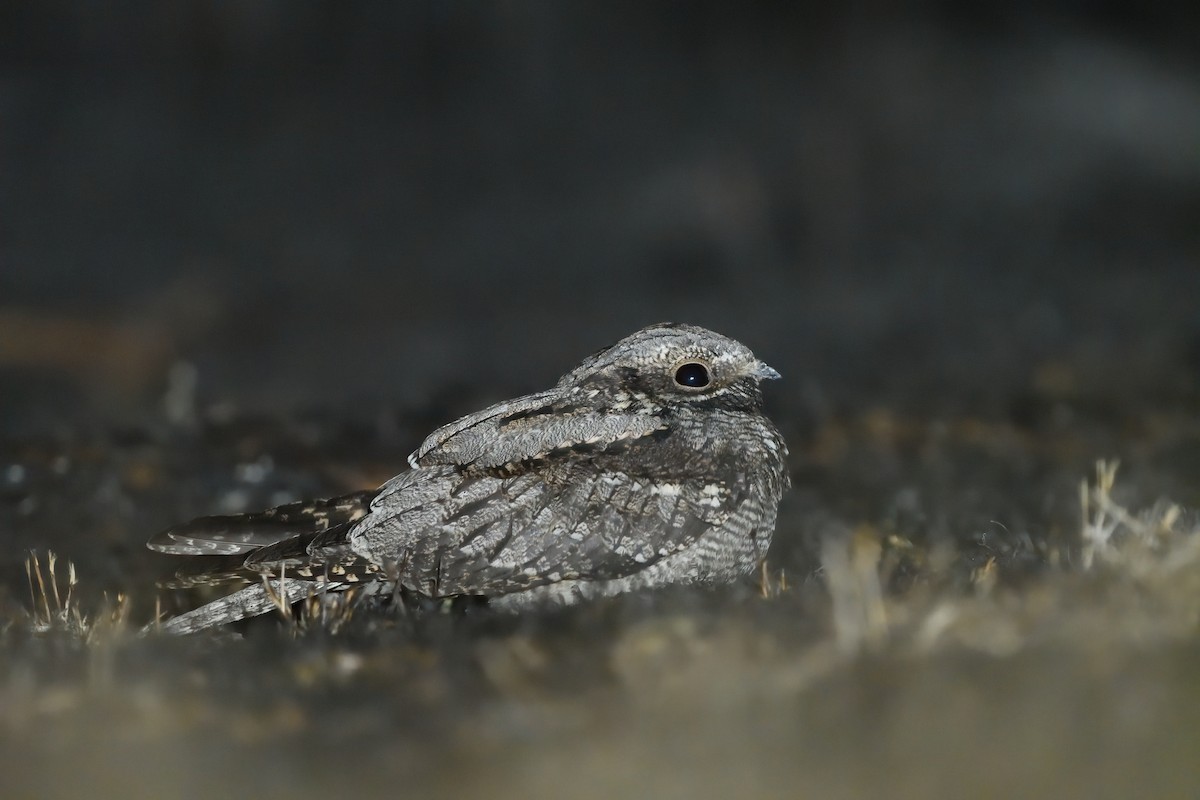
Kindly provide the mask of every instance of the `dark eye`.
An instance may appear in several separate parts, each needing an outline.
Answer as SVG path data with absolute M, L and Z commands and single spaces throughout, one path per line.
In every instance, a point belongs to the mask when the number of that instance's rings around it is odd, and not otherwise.
M 696 362 L 687 362 L 678 367 L 675 373 L 675 382 L 681 386 L 692 388 L 701 388 L 707 386 L 711 381 L 709 370 L 706 365 Z

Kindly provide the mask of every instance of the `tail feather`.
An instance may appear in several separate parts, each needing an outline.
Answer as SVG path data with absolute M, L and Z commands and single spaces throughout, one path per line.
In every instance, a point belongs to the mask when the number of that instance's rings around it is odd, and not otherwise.
M 362 491 L 326 500 L 298 502 L 251 514 L 203 517 L 171 528 L 154 536 L 147 544 L 150 549 L 175 555 L 231 555 L 246 554 L 301 534 L 319 532 L 355 521 L 368 512 L 375 491 Z
M 148 625 L 142 632 L 154 631 L 178 635 L 190 634 L 267 613 L 278 608 L 281 604 L 289 606 L 309 596 L 343 588 L 343 584 L 335 583 L 290 580 L 291 579 L 271 580 L 270 594 L 262 583 L 253 585 L 161 623 Z
M 374 574 L 373 567 L 352 551 L 347 536 L 355 522 L 367 514 L 377 491 L 361 491 L 330 499 L 294 503 L 251 514 L 200 518 L 159 533 L 147 543 L 151 550 L 182 556 L 206 556 L 199 569 L 179 573 L 164 585 L 174 588 L 263 580 L 149 629 L 175 634 L 187 634 L 266 613 L 281 605 L 290 605 L 310 595 L 338 590 Z

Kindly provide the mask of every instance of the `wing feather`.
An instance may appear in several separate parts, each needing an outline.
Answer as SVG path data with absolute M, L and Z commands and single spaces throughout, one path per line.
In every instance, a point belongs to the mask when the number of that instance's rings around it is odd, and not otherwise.
M 624 413 L 599 411 L 587 405 L 577 404 L 554 390 L 528 396 L 494 406 L 445 426 L 432 433 L 408 459 L 414 468 L 442 465 L 470 466 L 482 469 L 511 467 L 555 453 L 560 454 L 578 446 L 603 442 L 607 445 L 634 440 L 665 428 L 661 417 L 632 411 Z
M 468 476 L 453 467 L 431 467 L 416 471 L 422 480 L 378 503 L 350 534 L 354 549 L 369 553 L 372 560 L 404 565 L 400 580 L 408 588 L 428 593 L 434 587 L 439 594 L 502 594 L 563 580 L 604 580 L 632 575 L 685 548 L 728 519 L 730 505 L 738 502 L 728 486 L 698 479 L 664 483 L 614 470 L 597 471 L 589 469 L 528 472 L 514 476 L 483 474 Z M 440 503 L 414 502 L 410 495 L 428 493 L 443 499 Z M 451 485 L 461 490 L 448 503 Z

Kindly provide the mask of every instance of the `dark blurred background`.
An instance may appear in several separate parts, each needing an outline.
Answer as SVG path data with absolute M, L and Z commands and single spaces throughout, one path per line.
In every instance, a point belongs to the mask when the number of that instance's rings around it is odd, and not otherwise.
M 1169 392 L 1195 385 L 1200 364 L 1200 65 L 1194 4 L 1015 3 L 991 9 L 925 2 L 900 13 L 889 4 L 561 3 L 76 3 L 47 1 L 0 5 L 0 430 L 11 434 L 159 412 L 174 373 L 201 399 L 253 409 L 427 407 L 456 385 L 475 394 L 445 412 L 544 386 L 583 355 L 642 325 L 666 319 L 701 323 L 744 340 L 788 379 L 771 391 L 779 405 L 875 404 L 1009 413 L 1015 395 L 1039 379 L 1100 384 L 1108 391 Z

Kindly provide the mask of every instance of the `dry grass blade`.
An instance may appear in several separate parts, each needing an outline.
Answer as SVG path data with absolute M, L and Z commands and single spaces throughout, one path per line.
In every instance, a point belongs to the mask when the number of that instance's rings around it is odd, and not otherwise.
M 1183 509 L 1176 504 L 1161 502 L 1150 509 L 1134 515 L 1112 497 L 1119 461 L 1097 461 L 1094 486 L 1082 481 L 1080 488 L 1083 552 L 1083 566 L 1085 570 L 1093 567 L 1097 558 L 1122 562 L 1173 543 L 1180 532 L 1176 528 L 1183 518 Z
M 774 574 L 770 567 L 768 560 L 764 559 L 760 562 L 759 583 L 760 596 L 764 599 L 775 598 L 788 591 L 788 584 L 786 570 L 781 568 Z
M 65 632 L 92 641 L 96 636 L 122 630 L 127 623 L 131 607 L 128 596 L 119 592 L 114 599 L 103 595 L 100 609 L 91 614 L 85 614 L 79 606 L 77 599 L 78 576 L 74 563 L 69 560 L 65 561 L 65 596 L 62 590 L 58 576 L 60 565 L 57 553 L 47 552 L 44 564 L 36 551 L 31 551 L 26 559 L 25 564 L 31 599 L 31 607 L 28 613 L 28 626 L 36 633 Z
M 291 605 L 286 599 L 288 595 L 287 588 L 286 566 L 282 566 L 278 579 L 278 590 L 273 587 L 269 576 L 264 575 L 262 579 L 263 588 L 268 598 L 285 621 L 295 625 L 294 616 Z
M 833 605 L 833 624 L 838 648 L 847 654 L 878 648 L 886 640 L 888 629 L 888 618 L 879 571 L 882 548 L 878 538 L 870 528 L 861 527 L 849 535 L 830 535 L 825 538 L 822 545 L 822 564 Z

